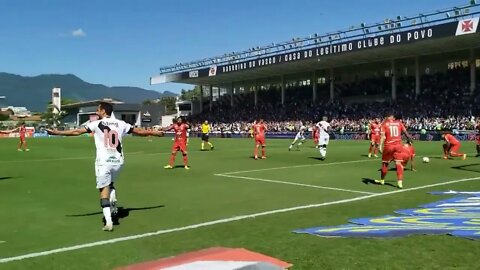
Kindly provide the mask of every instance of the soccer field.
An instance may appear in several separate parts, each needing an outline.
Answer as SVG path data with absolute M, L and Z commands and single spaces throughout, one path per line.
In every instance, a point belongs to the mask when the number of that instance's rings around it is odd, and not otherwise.
M 416 142 L 417 172 L 406 171 L 403 191 L 388 185 L 365 184 L 362 179 L 379 177 L 380 159 L 367 159 L 368 141 L 331 141 L 326 161 L 317 160 L 319 155 L 310 139 L 299 151 L 288 151 L 290 140 L 268 140 L 267 160 L 253 160 L 253 141 L 246 139 L 212 139 L 216 150 L 201 152 L 199 139 L 191 139 L 189 147 L 190 171 L 179 167 L 172 170 L 165 170 L 172 141 L 168 138 L 154 138 L 150 143 L 147 138 L 127 137 L 124 144 L 126 161 L 116 185 L 122 217 L 114 232 L 103 232 L 98 192 L 95 188 L 94 167 L 95 148 L 91 137 L 72 138 L 41 138 L 28 140 L 31 152 L 16 152 L 17 139 L 0 139 L 0 222 L 0 269 L 108 269 L 214 246 L 243 247 L 293 263 L 295 269 L 478 269 L 479 242 L 445 235 L 429 236 L 418 235 L 398 238 L 380 239 L 350 238 L 325 238 L 291 232 L 295 229 L 346 224 L 349 219 L 389 215 L 400 209 L 412 208 L 448 197 L 428 195 L 429 191 L 457 190 L 480 191 L 480 162 L 472 156 L 464 160 L 441 160 L 441 142 Z M 475 150 L 474 143 L 463 143 L 462 150 L 470 154 Z M 395 184 L 395 171 L 390 171 L 386 181 Z M 429 156 L 432 160 L 427 164 L 421 163 L 421 156 Z M 176 161 L 177 165 L 184 165 L 180 153 Z

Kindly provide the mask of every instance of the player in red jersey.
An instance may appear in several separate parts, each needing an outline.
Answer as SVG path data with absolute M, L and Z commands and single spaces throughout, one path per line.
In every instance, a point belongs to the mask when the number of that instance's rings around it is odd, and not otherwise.
M 377 183 L 384 184 L 384 180 L 388 171 L 388 165 L 392 160 L 395 161 L 397 173 L 397 187 L 401 189 L 403 186 L 403 175 L 404 169 L 402 163 L 403 162 L 402 155 L 403 150 L 402 139 L 402 132 L 410 139 L 410 136 L 403 124 L 400 120 L 396 120 L 393 114 L 390 114 L 381 125 L 381 139 L 380 148 L 382 151 L 382 158 L 381 179 L 376 181 Z
M 480 120 L 477 121 L 476 132 L 477 130 L 476 139 L 476 149 L 477 153 L 475 157 L 479 157 L 480 155 Z
M 312 134 L 314 142 L 316 148 L 318 148 L 319 140 L 319 127 L 318 129 L 317 125 L 313 125 Z
M 26 135 L 26 128 L 24 123 L 22 123 L 18 128 L 11 130 L 4 131 L 0 131 L 0 133 L 8 134 L 9 133 L 18 132 L 20 136 L 19 135 L 20 140 L 17 149 L 18 151 L 22 151 L 22 145 L 23 147 L 23 151 L 31 151 L 27 148 Z
M 266 153 L 265 133 L 267 129 L 264 123 L 263 124 L 263 119 L 259 119 L 258 121 L 254 122 L 253 126 L 253 130 L 255 142 L 254 157 L 256 159 L 258 159 L 258 149 L 261 145 L 262 151 L 262 159 L 266 159 Z
M 414 158 L 416 154 L 415 153 L 415 148 L 414 148 L 412 140 L 408 139 L 407 140 L 406 144 L 403 145 L 402 152 L 402 157 L 403 161 L 402 162 L 402 166 L 405 168 L 407 165 L 410 160 L 411 167 L 411 171 L 416 171 L 414 167 Z
M 183 123 L 181 116 L 175 121 L 177 122 L 162 130 L 166 131 L 173 130 L 175 131 L 174 139 L 174 143 L 172 147 L 172 151 L 169 164 L 163 167 L 166 169 L 172 169 L 174 165 L 176 155 L 178 151 L 181 151 L 183 156 L 184 166 L 185 169 L 190 169 L 188 165 L 187 150 L 187 130 L 190 128 L 188 124 Z
M 381 137 L 381 127 L 379 119 L 376 119 L 370 123 L 370 128 L 369 126 L 370 132 L 370 144 L 368 157 L 371 158 L 372 154 L 372 148 L 374 153 L 374 157 L 378 157 L 377 154 L 380 145 Z
M 443 144 L 444 155 L 443 159 L 448 159 L 448 154 L 452 157 L 462 157 L 463 160 L 467 159 L 466 158 L 466 154 L 458 152 L 461 146 L 461 143 L 452 134 L 446 133 L 441 135 L 444 140 L 447 143 Z

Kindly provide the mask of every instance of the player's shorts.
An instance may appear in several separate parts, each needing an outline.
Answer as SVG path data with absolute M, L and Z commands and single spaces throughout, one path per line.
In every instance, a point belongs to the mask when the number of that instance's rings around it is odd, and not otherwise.
M 21 142 L 25 142 L 26 140 L 25 136 L 21 136 L 19 137 Z
M 255 144 L 258 145 L 264 146 L 266 145 L 265 141 L 265 137 L 255 137 Z
M 203 141 L 204 141 L 208 142 L 209 138 L 209 134 L 202 133 L 202 138 L 201 136 L 202 140 Z
M 113 165 L 109 164 L 103 165 L 97 165 L 96 163 L 95 167 L 96 183 L 96 188 L 102 188 L 114 183 L 122 167 L 122 165 Z
M 326 135 L 320 135 L 318 145 L 327 145 L 329 144 L 329 140 L 330 136 L 328 134 Z
M 381 138 L 379 135 L 371 135 L 371 143 L 376 144 L 380 144 Z
M 183 153 L 187 151 L 186 143 L 184 142 L 174 142 L 174 143 L 172 147 L 172 152 L 181 151 Z
M 449 147 L 448 152 L 454 153 L 458 153 L 459 150 L 461 145 L 460 144 L 460 143 L 456 144 L 450 144 L 450 149 Z
M 403 148 L 402 144 L 399 144 L 395 145 L 385 145 L 382 154 L 382 162 L 389 162 L 393 160 L 396 161 L 403 161 Z
M 480 135 L 477 135 L 476 138 L 476 144 L 479 145 L 480 145 Z

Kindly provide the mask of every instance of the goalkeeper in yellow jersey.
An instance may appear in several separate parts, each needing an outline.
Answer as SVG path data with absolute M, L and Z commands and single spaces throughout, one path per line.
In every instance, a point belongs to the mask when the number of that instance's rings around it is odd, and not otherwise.
M 201 150 L 204 151 L 205 149 L 205 143 L 206 143 L 210 146 L 210 150 L 213 150 L 214 148 L 213 144 L 209 142 L 209 134 L 211 130 L 210 126 L 207 120 L 201 125 L 202 137 Z

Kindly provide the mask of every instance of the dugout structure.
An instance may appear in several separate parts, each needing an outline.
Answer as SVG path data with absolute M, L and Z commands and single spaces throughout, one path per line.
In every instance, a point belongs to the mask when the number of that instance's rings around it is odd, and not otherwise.
M 199 98 L 200 111 L 204 110 L 205 101 L 209 101 L 209 106 L 211 111 L 213 101 L 224 95 L 229 95 L 230 105 L 234 107 L 234 95 L 250 91 L 254 92 L 254 105 L 258 102 L 257 93 L 263 89 L 274 87 L 279 89 L 282 104 L 285 104 L 285 89 L 290 86 L 308 86 L 311 90 L 312 102 L 316 102 L 319 97 L 336 100 L 336 87 L 338 83 L 376 76 L 386 76 L 391 82 L 385 98 L 395 100 L 404 93 L 397 91 L 397 80 L 403 76 L 413 76 L 415 80 L 414 87 L 416 96 L 422 92 L 421 75 L 463 67 L 469 75 L 469 94 L 473 94 L 477 87 L 477 69 L 480 65 L 479 55 L 480 49 L 479 19 L 480 13 L 480 5 L 472 0 L 469 5 L 445 9 L 410 17 L 399 16 L 372 24 L 361 23 L 347 29 L 324 34 L 313 34 L 304 38 L 293 38 L 289 41 L 254 47 L 240 52 L 233 52 L 218 56 L 160 68 L 160 73 L 150 78 L 150 83 L 155 84 L 171 82 L 188 84 L 200 86 L 201 94 Z

